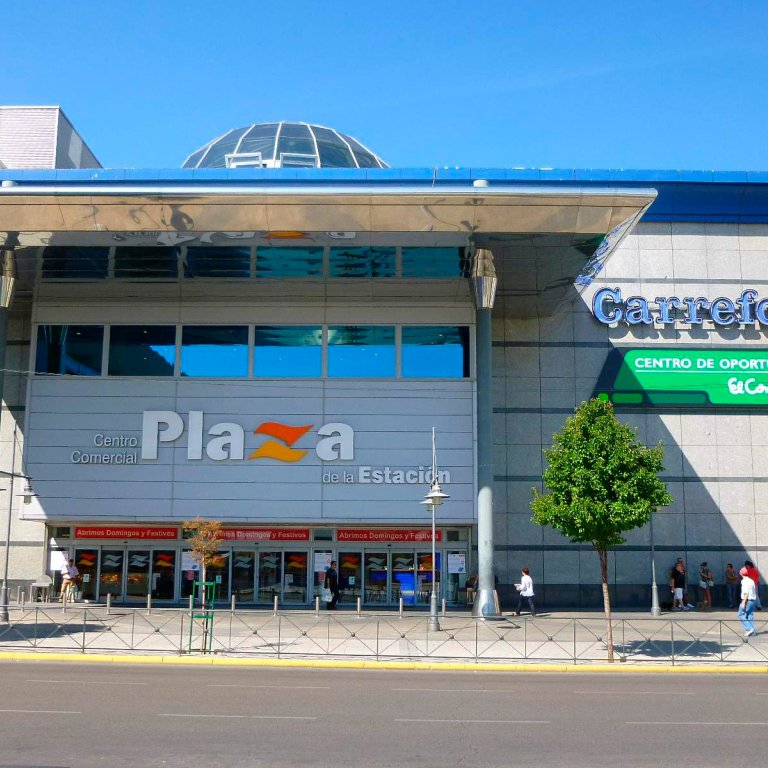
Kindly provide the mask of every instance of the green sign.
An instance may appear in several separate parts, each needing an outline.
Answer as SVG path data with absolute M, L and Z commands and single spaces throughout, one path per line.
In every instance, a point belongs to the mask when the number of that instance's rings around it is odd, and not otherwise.
M 768 406 L 768 350 L 650 348 L 614 349 L 609 356 L 599 378 L 595 393 L 599 397 L 610 400 L 617 405 L 656 406 L 722 406 L 750 408 Z

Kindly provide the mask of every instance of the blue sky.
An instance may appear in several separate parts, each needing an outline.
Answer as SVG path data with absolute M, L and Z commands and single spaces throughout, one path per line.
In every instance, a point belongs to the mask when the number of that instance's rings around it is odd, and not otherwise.
M 356 136 L 394 166 L 490 166 L 666 168 L 768 170 L 768 2 L 677 1 L 656 2 L 557 2 L 553 0 L 358 2 L 146 0 L 3 0 L 0 6 L 0 104 L 60 104 L 106 167 L 178 167 L 189 152 L 231 127 L 281 118 L 326 124 Z

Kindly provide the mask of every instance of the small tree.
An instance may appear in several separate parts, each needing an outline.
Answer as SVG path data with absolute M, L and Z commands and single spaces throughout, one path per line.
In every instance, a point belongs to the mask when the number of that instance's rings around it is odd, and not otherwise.
M 657 475 L 662 470 L 663 448 L 661 443 L 650 449 L 636 441 L 635 431 L 616 419 L 611 403 L 600 399 L 593 399 L 577 408 L 574 416 L 568 418 L 562 432 L 553 436 L 553 447 L 545 451 L 547 466 L 542 478 L 547 493 L 542 494 L 533 488 L 534 499 L 531 504 L 534 523 L 556 529 L 576 543 L 591 543 L 599 555 L 604 608 L 607 624 L 608 661 L 614 661 L 610 599 L 608 585 L 608 550 L 625 542 L 623 532 L 646 525 L 657 507 L 671 504 L 672 498 Z
M 209 624 L 207 606 L 206 576 L 208 567 L 214 563 L 218 556 L 221 539 L 221 522 L 206 520 L 199 516 L 192 520 L 183 522 L 183 531 L 189 535 L 187 540 L 190 547 L 192 557 L 200 564 L 201 574 L 201 590 L 200 590 L 203 621 L 202 651 L 206 650 L 209 630 Z

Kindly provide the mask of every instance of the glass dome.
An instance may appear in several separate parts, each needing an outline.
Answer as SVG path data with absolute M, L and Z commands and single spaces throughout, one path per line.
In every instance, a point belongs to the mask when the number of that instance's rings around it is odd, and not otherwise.
M 211 141 L 187 157 L 182 168 L 231 168 L 246 167 L 269 168 L 306 167 L 347 168 L 384 168 L 389 167 L 378 156 L 355 139 L 330 128 L 304 123 L 282 122 L 258 123 L 245 127 L 233 129 Z

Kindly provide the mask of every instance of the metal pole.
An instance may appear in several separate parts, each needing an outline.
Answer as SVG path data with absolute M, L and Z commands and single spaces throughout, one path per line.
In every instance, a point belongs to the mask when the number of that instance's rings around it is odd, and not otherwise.
M 661 615 L 655 565 L 655 547 L 653 523 L 653 512 L 650 518 L 650 540 L 651 562 L 651 615 L 657 617 Z
M 432 537 L 432 580 L 430 602 L 430 614 L 428 628 L 430 632 L 440 631 L 440 626 L 438 616 L 438 601 L 436 589 L 436 545 L 435 504 L 430 504 L 431 513 Z
M 477 498 L 478 582 L 473 605 L 473 617 L 500 617 L 500 608 L 494 582 L 493 560 L 494 556 L 493 523 L 493 454 L 492 417 L 492 328 L 490 307 L 476 310 L 476 355 L 477 363 L 476 376 L 477 398 L 477 462 L 478 494 Z
M 12 457 L 12 465 L 9 480 L 9 499 L 7 511 L 7 521 L 5 541 L 3 580 L 0 590 L 0 623 L 9 623 L 8 602 L 9 593 L 8 588 L 9 561 L 10 557 L 11 528 L 15 473 L 17 436 L 18 425 L 15 424 L 13 434 Z M 2 357 L 4 361 L 5 338 L 7 322 L 7 310 L 0 308 L 0 345 L 3 349 Z

